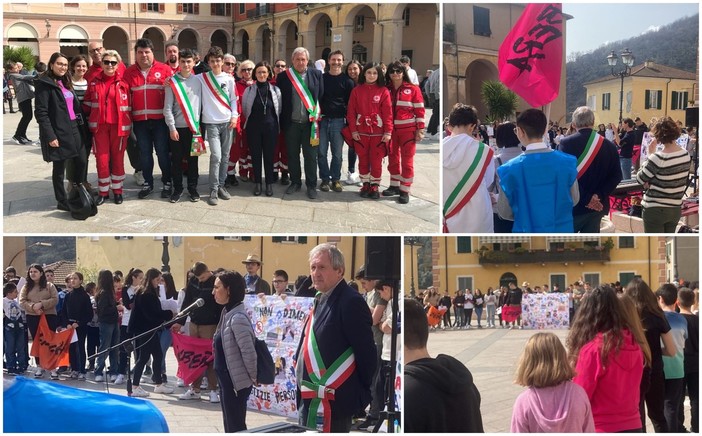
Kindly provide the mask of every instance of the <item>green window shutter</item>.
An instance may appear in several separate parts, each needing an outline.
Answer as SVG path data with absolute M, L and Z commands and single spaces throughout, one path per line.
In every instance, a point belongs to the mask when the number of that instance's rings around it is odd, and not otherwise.
M 242 236 L 241 239 L 243 241 L 251 241 L 252 239 L 252 237 L 250 236 Z
M 306 244 L 308 238 L 304 236 L 300 236 L 302 237 L 298 237 L 298 243 L 301 244 Z
M 645 109 L 649 109 L 650 107 L 650 90 L 646 90 L 645 93 Z
M 674 91 L 672 91 L 671 98 L 671 105 L 670 109 L 672 110 L 676 110 L 677 109 L 678 101 L 678 92 Z
M 275 243 L 281 243 L 283 239 L 283 237 L 274 237 L 276 236 L 272 237 L 272 242 Z
M 688 105 L 688 92 L 686 91 L 682 93 L 680 94 L 682 94 L 683 102 L 682 107 L 683 109 L 687 109 Z
M 657 103 L 657 109 L 661 109 L 662 107 L 662 90 L 661 90 L 657 91 L 658 100 Z
M 471 251 L 471 238 L 469 237 L 457 237 L 457 252 L 460 253 L 470 253 Z

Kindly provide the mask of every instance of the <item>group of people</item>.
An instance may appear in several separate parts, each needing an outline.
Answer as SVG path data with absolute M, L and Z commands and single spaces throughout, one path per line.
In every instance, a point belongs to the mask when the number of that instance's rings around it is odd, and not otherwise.
M 685 432 L 683 402 L 686 391 L 690 399 L 690 431 L 698 432 L 699 318 L 693 311 L 695 293 L 689 288 L 664 282 L 655 293 L 643 280 L 635 278 L 620 292 L 608 285 L 598 286 L 583 295 L 564 345 L 554 333 L 537 333 L 528 339 L 516 368 L 515 383 L 528 388 L 517 398 L 513 408 L 510 431 L 515 432 L 646 432 L 646 417 L 650 418 L 656 432 Z M 427 350 L 429 327 L 422 305 L 417 300 L 409 299 L 404 301 L 405 321 L 405 432 L 482 432 L 483 428 L 480 406 L 480 394 L 469 371 L 461 362 L 450 356 L 442 355 L 432 359 Z
M 3 303 L 5 367 L 8 375 L 24 374 L 29 369 L 28 338 L 36 338 L 39 321 L 43 315 L 51 331 L 75 330 L 78 339 L 70 347 L 70 367 L 47 369 L 52 379 L 67 378 L 117 384 L 125 383 L 131 371 L 132 397 L 148 397 L 152 394 L 141 385 L 150 379 L 154 393 L 171 394 L 176 390 L 166 374 L 165 356 L 175 333 L 213 340 L 214 359 L 200 377 L 187 386 L 179 379 L 176 386 L 187 389 L 177 397 L 181 400 L 204 400 L 221 404 L 226 432 L 246 430 L 246 403 L 253 386 L 257 385 L 257 354 L 254 348 L 255 335 L 251 321 L 242 303 L 246 294 L 292 297 L 315 297 L 314 309 L 308 316 L 296 354 L 297 394 L 300 424 L 316 428 L 319 414 L 325 415 L 323 431 L 349 432 L 354 417 L 362 416 L 372 400 L 379 403 L 371 408 L 365 427 L 376 423 L 389 395 L 394 395 L 393 383 L 387 380 L 393 326 L 391 308 L 393 282 L 366 279 L 364 268 L 355 276 L 361 283 L 360 291 L 356 282 L 346 283 L 344 255 L 335 245 L 327 243 L 310 250 L 310 275 L 300 276 L 291 290 L 286 270 L 274 270 L 272 286 L 258 274 L 263 263 L 256 254 L 250 254 L 242 261 L 246 274 L 222 269 L 212 270 L 203 262 L 196 262 L 189 272 L 186 288 L 177 291 L 172 275 L 153 268 L 143 271 L 134 267 L 123 277 L 120 271 L 101 270 L 95 283 L 83 284 L 84 276 L 78 271 L 69 274 L 65 289 L 53 284 L 53 276 L 37 264 L 30 265 L 20 290 L 12 266 L 6 270 Z M 181 309 L 190 306 L 199 299 L 205 303 L 188 314 L 178 315 Z M 353 370 L 324 374 L 327 368 L 350 364 Z M 41 378 L 46 373 L 37 357 L 34 377 Z M 335 394 L 330 398 L 325 390 L 317 389 L 320 383 L 335 387 Z M 87 355 L 96 360 L 86 367 Z
M 320 191 L 342 192 L 343 143 L 349 144 L 347 184 L 361 183 L 360 195 L 367 198 L 379 199 L 383 157 L 388 156 L 389 188 L 381 192 L 384 196 L 397 196 L 400 203 L 407 203 L 413 179 L 416 142 L 425 137 L 424 103 L 417 79 L 406 56 L 388 65 L 347 61 L 341 51 L 330 52 L 326 69 L 312 67 L 308 51 L 303 46 L 293 50 L 291 69 L 283 58 L 273 63 L 240 61 L 213 45 L 201 61 L 196 50 L 178 47 L 176 42 L 166 42 L 166 63 L 155 60 L 153 42 L 142 37 L 134 45 L 136 63 L 126 68 L 120 53 L 90 42 L 89 59 L 81 54 L 70 59 L 57 51 L 49 58 L 46 72 L 38 76 L 11 74 L 12 81 L 34 86 L 35 109 L 44 161 L 53 162 L 52 180 L 58 209 L 69 210 L 64 183 L 64 172 L 71 186 L 87 182 L 88 157 L 93 150 L 98 176 L 96 204 L 101 205 L 112 196 L 114 203 L 122 204 L 125 175 L 124 154 L 128 155 L 141 189 L 137 196 L 142 200 L 154 193 L 154 149 L 161 172 L 161 197 L 177 203 L 187 188 L 189 201 L 198 202 L 198 156 L 210 153 L 208 203 L 213 206 L 232 197 L 227 187 L 239 185 L 235 165 L 239 165 L 239 179 L 253 182 L 253 194 L 272 196 L 274 183 L 287 184 L 286 195 L 301 191 L 303 167 L 307 198 L 316 199 Z M 358 179 L 353 176 L 358 158 Z M 21 131 L 14 136 L 22 140 Z
M 625 118 L 620 129 L 615 128 L 612 142 L 594 128 L 596 115 L 586 106 L 577 108 L 572 115 L 572 134 L 558 138 L 558 143 L 549 144 L 546 134 L 548 121 L 544 113 L 537 109 L 528 109 L 519 114 L 515 123 L 507 122 L 494 127 L 495 148 L 490 146 L 485 131 L 481 130 L 476 108 L 458 102 L 452 110 L 447 120 L 450 136 L 443 142 L 443 202 L 444 232 L 465 233 L 547 233 L 599 233 L 602 219 L 610 212 L 610 196 L 622 180 L 631 178 L 631 151 L 637 139 L 634 131 L 635 121 Z M 644 230 L 648 233 L 674 233 L 680 219 L 682 202 L 688 187 L 692 147 L 681 148 L 677 142 L 682 135 L 688 135 L 688 144 L 693 140 L 679 123 L 668 117 L 660 117 L 651 127 L 652 140 L 647 146 L 647 157 L 633 177 L 643 187 L 644 193 L 642 201 Z

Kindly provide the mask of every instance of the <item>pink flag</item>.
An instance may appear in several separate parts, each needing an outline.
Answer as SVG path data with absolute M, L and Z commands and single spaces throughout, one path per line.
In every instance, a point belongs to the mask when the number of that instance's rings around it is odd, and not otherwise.
M 195 338 L 181 334 L 173 334 L 173 347 L 178 363 L 177 377 L 181 378 L 187 386 L 192 383 L 205 371 L 209 363 L 214 360 L 213 351 L 213 339 Z
M 505 39 L 499 49 L 498 62 L 499 78 L 506 86 L 520 96 L 533 107 L 545 105 L 553 101 L 558 95 L 559 90 L 563 57 L 563 17 L 560 3 L 548 4 L 530 3 L 525 8 L 520 18 Z

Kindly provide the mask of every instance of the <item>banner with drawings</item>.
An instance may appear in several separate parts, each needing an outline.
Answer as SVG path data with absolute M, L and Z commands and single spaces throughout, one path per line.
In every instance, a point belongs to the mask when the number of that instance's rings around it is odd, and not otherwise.
M 269 385 L 254 386 L 248 400 L 247 408 L 254 410 L 268 412 L 291 418 L 296 418 L 298 414 L 296 403 L 296 381 L 295 370 L 293 362 L 305 320 L 311 311 L 313 303 L 313 298 L 287 296 L 283 299 L 277 296 L 265 296 L 261 298 L 256 295 L 246 295 L 244 302 L 247 312 L 251 318 L 257 338 L 266 342 L 276 365 L 276 371 L 275 384 Z
M 550 293 L 548 294 L 524 294 L 522 301 L 522 321 L 521 323 L 524 328 L 541 330 L 546 329 L 565 329 L 569 328 L 569 298 L 567 294 L 563 293 Z

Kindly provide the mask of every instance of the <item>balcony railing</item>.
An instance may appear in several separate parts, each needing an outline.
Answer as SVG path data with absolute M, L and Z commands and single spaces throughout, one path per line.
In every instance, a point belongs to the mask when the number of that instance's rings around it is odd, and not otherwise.
M 267 4 L 263 5 L 258 5 L 253 9 L 247 11 L 246 14 L 248 19 L 258 18 L 269 14 L 270 12 L 270 6 Z
M 550 251 L 542 250 L 490 251 L 483 251 L 479 253 L 479 264 L 495 264 L 518 263 L 539 263 L 599 261 L 610 261 L 610 251 L 603 249 L 588 249 L 578 248 L 572 249 L 567 248 Z

